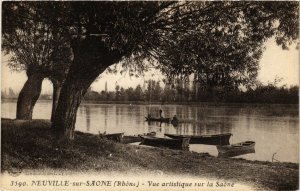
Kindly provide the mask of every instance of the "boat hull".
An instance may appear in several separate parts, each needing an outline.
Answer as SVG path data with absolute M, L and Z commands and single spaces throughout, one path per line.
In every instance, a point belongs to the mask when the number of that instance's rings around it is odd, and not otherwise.
M 142 141 L 141 144 L 144 145 L 159 147 L 166 147 L 176 149 L 185 149 L 189 147 L 189 143 L 190 139 L 189 138 L 177 139 L 160 138 L 147 136 L 141 136 Z
M 148 133 L 144 133 L 146 134 L 135 136 L 137 135 L 130 136 L 132 135 L 124 135 L 122 139 L 122 143 L 127 144 L 132 143 L 141 142 L 141 136 L 149 136 L 154 137 L 156 134 L 156 132 L 152 132 Z
M 122 143 L 127 144 L 131 143 L 140 142 L 141 141 L 141 137 L 137 136 L 123 136 Z
M 154 118 L 150 117 L 152 118 L 145 117 L 146 119 L 146 121 L 151 122 L 157 122 L 166 123 L 170 123 L 171 122 L 171 118 Z
M 186 138 L 190 138 L 190 144 L 199 144 L 216 145 L 230 145 L 229 140 L 232 135 L 231 133 L 228 133 L 224 134 L 206 135 L 201 136 L 185 135 L 167 134 L 164 135 L 174 139 Z
M 245 141 L 247 142 L 243 142 L 235 144 L 223 146 L 217 146 L 217 149 L 219 153 L 218 156 L 221 157 L 232 157 L 242 155 L 244 154 L 255 153 L 255 142 L 251 141 Z

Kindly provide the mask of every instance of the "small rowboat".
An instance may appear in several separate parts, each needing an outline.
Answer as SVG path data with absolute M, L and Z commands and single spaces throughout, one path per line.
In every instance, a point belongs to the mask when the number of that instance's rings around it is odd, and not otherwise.
M 171 119 L 172 118 L 161 118 L 149 117 L 145 117 L 146 119 L 146 121 L 151 122 L 157 122 L 166 123 L 170 123 Z
M 146 145 L 158 147 L 166 147 L 176 149 L 184 149 L 189 147 L 189 143 L 190 139 L 188 138 L 176 139 L 162 138 L 147 136 L 140 136 L 142 140 L 141 144 L 144 145 Z
M 221 146 L 217 146 L 217 149 L 219 153 L 218 157 L 231 157 L 246 154 L 251 153 L 255 153 L 255 142 L 253 141 L 244 141 L 246 142 L 242 142 L 230 145 Z
M 141 142 L 141 137 L 139 137 L 143 135 L 137 135 L 139 136 L 133 135 L 134 136 L 130 135 L 124 135 L 122 141 L 122 143 L 126 144 L 138 142 Z M 152 132 L 144 134 L 145 135 L 154 137 L 156 134 L 156 132 Z
M 190 144 L 199 144 L 216 145 L 230 145 L 229 140 L 232 135 L 231 133 L 227 133 L 223 134 L 205 135 L 186 135 L 168 134 L 164 134 L 165 136 L 176 139 L 186 138 L 190 138 Z
M 117 142 L 122 142 L 123 136 L 124 133 L 116 133 L 112 134 L 99 134 L 100 137 L 105 138 L 109 140 L 111 140 Z

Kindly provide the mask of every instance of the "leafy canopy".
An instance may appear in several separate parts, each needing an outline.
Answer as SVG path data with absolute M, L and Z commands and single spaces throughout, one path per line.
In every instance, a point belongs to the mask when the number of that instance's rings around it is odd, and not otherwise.
M 44 22 L 32 18 L 38 18 L 37 5 L 32 6 L 24 2 L 10 2 L 8 3 L 4 3 L 3 9 L 4 15 L 3 21 L 2 46 L 4 53 L 10 55 L 9 66 L 12 70 L 19 71 L 25 70 L 28 75 L 39 73 L 52 80 L 62 81 L 66 76 L 71 60 L 72 55 L 70 45 L 61 34 L 59 30 L 51 27 L 50 25 Z M 30 17 L 33 19 L 28 19 Z
M 46 25 L 52 31 L 56 29 L 55 33 L 71 43 L 74 52 L 79 42 L 86 41 L 91 47 L 100 46 L 93 55 L 95 59 L 102 54 L 115 58 L 112 62 L 107 63 L 106 67 L 121 62 L 132 71 L 143 71 L 147 69 L 145 60 L 156 64 L 157 68 L 170 77 L 175 76 L 197 74 L 198 80 L 210 85 L 230 85 L 251 83 L 251 79 L 257 77 L 258 63 L 263 51 L 263 44 L 268 38 L 275 36 L 277 43 L 285 49 L 290 44 L 298 39 L 298 10 L 299 6 L 297 2 L 223 2 L 203 1 L 191 2 L 155 1 L 129 2 L 125 1 L 119 2 L 101 2 L 94 1 L 90 2 L 3 2 L 4 11 L 3 22 L 4 33 L 10 34 L 12 29 L 17 27 L 25 29 L 32 25 L 27 23 L 44 23 L 39 26 Z M 88 65 L 77 67 L 76 71 L 85 66 L 87 71 L 91 68 L 96 68 L 104 65 L 95 63 Z M 13 26 L 9 24 L 14 18 L 17 22 Z M 25 13 L 21 16 L 20 12 Z

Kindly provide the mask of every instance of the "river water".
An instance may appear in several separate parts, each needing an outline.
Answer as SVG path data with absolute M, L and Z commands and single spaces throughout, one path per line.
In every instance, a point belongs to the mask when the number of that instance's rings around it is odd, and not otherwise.
M 106 104 L 82 103 L 77 113 L 76 130 L 86 132 L 97 134 L 100 132 L 113 133 L 122 132 L 126 135 L 136 135 L 155 131 L 159 137 L 163 137 L 165 133 L 200 135 L 224 133 L 232 133 L 233 135 L 230 140 L 231 144 L 248 140 L 256 141 L 255 153 L 238 156 L 235 158 L 242 158 L 251 160 L 272 161 L 272 157 L 281 162 L 292 162 L 299 163 L 299 114 L 298 105 L 285 105 L 273 104 L 269 105 L 243 104 L 210 104 L 188 105 L 144 105 L 122 104 Z M 180 119 L 186 119 L 188 123 L 179 124 L 176 128 L 171 124 L 149 123 L 145 122 L 145 116 L 150 113 L 154 116 L 159 116 L 159 109 L 163 109 L 163 115 L 167 117 L 171 117 L 175 115 Z M 36 105 L 33 114 L 33 118 L 38 119 L 49 119 L 51 112 L 51 101 L 39 101 Z M 2 112 L 1 116 L 5 118 L 15 118 L 16 112 L 16 102 L 10 101 L 3 101 L 1 105 L 2 107 Z M 189 150 L 199 152 L 207 152 L 212 155 L 217 156 L 218 152 L 215 146 L 195 144 L 191 144 Z

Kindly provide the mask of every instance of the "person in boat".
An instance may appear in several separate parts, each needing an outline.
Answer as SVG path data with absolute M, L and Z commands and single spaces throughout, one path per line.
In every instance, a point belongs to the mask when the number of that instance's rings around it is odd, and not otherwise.
M 173 121 L 176 122 L 174 121 L 178 122 L 178 119 L 176 115 L 174 115 L 172 121 Z
M 176 127 L 177 126 L 179 121 L 176 115 L 174 115 L 171 121 L 172 124 Z
M 161 109 L 159 110 L 160 118 L 163 118 L 162 114 L 162 110 Z

